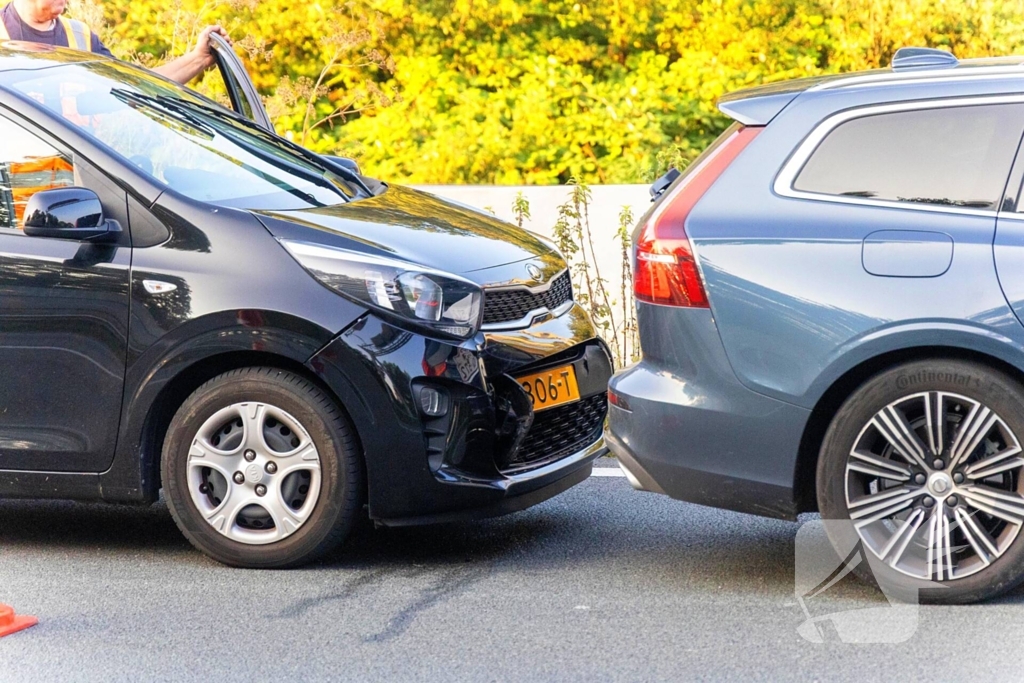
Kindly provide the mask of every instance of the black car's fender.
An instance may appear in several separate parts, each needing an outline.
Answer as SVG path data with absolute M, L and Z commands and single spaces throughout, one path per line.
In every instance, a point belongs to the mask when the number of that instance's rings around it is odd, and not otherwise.
M 262 364 L 307 372 L 302 365 L 336 335 L 364 313 L 365 309 L 322 286 L 292 259 L 254 216 L 244 211 L 212 207 L 165 192 L 151 208 L 135 204 L 131 224 L 164 225 L 167 238 L 153 246 L 133 250 L 128 356 L 118 444 L 111 465 L 99 478 L 104 500 L 149 502 L 155 499 L 159 491 L 158 462 L 163 431 L 178 406 L 194 389 L 212 377 L 238 367 Z M 233 285 L 243 277 L 256 285 L 243 291 Z
M 243 309 L 216 313 L 184 324 L 157 344 L 130 366 L 127 374 L 118 444 L 111 466 L 101 476 L 102 496 L 105 500 L 150 502 L 156 499 L 159 488 L 158 472 L 160 451 L 165 428 L 176 410 L 192 391 L 210 378 L 236 368 L 261 365 L 302 371 L 304 362 L 331 338 L 332 333 L 293 316 L 266 310 Z

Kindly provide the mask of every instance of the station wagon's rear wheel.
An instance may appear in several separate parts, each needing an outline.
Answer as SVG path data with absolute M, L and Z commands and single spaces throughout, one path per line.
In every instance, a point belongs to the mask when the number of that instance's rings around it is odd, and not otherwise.
M 281 567 L 302 564 L 329 550 L 346 536 L 360 505 L 361 465 L 350 427 L 329 397 L 313 384 L 293 374 L 270 368 L 248 368 L 223 374 L 200 387 L 180 408 L 168 429 L 162 462 L 164 487 L 173 516 L 190 541 L 209 556 L 230 565 L 252 567 Z
M 967 602 L 995 596 L 1024 579 L 1024 456 L 1022 452 L 1024 393 L 1015 381 L 982 365 L 950 361 L 919 362 L 892 369 L 868 381 L 839 410 L 825 438 L 819 459 L 818 494 L 823 519 L 843 521 L 826 527 L 842 554 L 859 542 L 870 562 L 854 568 L 863 577 L 899 591 L 915 591 L 921 600 L 935 602 Z

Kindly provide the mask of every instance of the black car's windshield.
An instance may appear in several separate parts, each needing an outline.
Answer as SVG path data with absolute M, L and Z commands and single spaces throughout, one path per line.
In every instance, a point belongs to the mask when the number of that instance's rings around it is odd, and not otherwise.
M 0 73 L 2 84 L 34 100 L 101 141 L 160 182 L 190 198 L 234 208 L 283 210 L 331 206 L 358 198 L 361 188 L 357 179 L 342 177 L 317 157 L 242 120 L 192 92 L 127 65 L 109 60 L 59 65 L 37 70 L 17 70 Z

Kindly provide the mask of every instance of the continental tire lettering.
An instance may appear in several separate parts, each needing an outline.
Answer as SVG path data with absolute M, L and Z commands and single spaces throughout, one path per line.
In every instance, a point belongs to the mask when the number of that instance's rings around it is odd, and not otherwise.
M 982 388 L 982 382 L 979 378 L 959 373 L 939 372 L 923 370 L 917 372 L 899 375 L 895 381 L 897 389 L 903 390 L 916 385 L 942 383 L 949 384 L 958 387 L 978 390 Z

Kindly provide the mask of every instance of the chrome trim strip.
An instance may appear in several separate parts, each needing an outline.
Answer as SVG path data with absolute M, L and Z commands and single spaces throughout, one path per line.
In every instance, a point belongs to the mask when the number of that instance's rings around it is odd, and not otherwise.
M 482 331 L 500 331 L 522 329 L 531 326 L 536 318 L 548 314 L 557 317 L 569 311 L 574 303 L 574 299 L 571 295 L 568 300 L 552 311 L 545 306 L 530 311 L 520 319 L 498 323 L 483 324 L 481 328 Z M 569 268 L 565 268 L 552 277 L 545 283 L 532 287 L 524 285 L 515 285 L 483 288 L 484 296 L 483 306 L 486 310 L 487 293 L 492 292 L 526 291 L 531 294 L 540 294 L 549 290 L 559 278 L 568 273 Z
M 518 320 L 499 323 L 482 324 L 481 330 L 485 332 L 494 331 L 503 331 L 521 329 L 531 326 L 538 317 L 548 314 L 554 317 L 558 317 L 569 311 L 576 302 L 571 298 L 552 311 L 546 307 L 542 307 L 531 311 Z
M 933 71 L 899 72 L 883 73 L 841 78 L 812 86 L 805 92 L 815 92 L 860 87 L 895 85 L 905 85 L 909 82 L 928 84 L 951 82 L 977 77 L 993 76 L 1010 79 L 1024 77 L 1024 63 L 982 67 L 968 67 L 957 73 L 948 71 L 942 75 L 927 76 Z
M 508 485 L 525 482 L 541 478 L 582 461 L 589 459 L 595 459 L 608 450 L 603 434 L 599 439 L 589 446 L 582 450 L 562 458 L 542 467 L 519 474 L 504 475 Z
M 962 98 L 951 98 L 865 106 L 837 113 L 824 120 L 804 140 L 786 162 L 776 177 L 772 188 L 775 194 L 783 197 L 827 202 L 831 203 L 949 214 L 996 218 L 1000 213 L 996 210 L 907 203 L 892 201 L 830 195 L 796 190 L 793 186 L 797 177 L 810 157 L 829 133 L 845 122 L 880 114 L 922 110 L 1004 104 L 1024 104 L 1024 95 L 1005 95 Z

